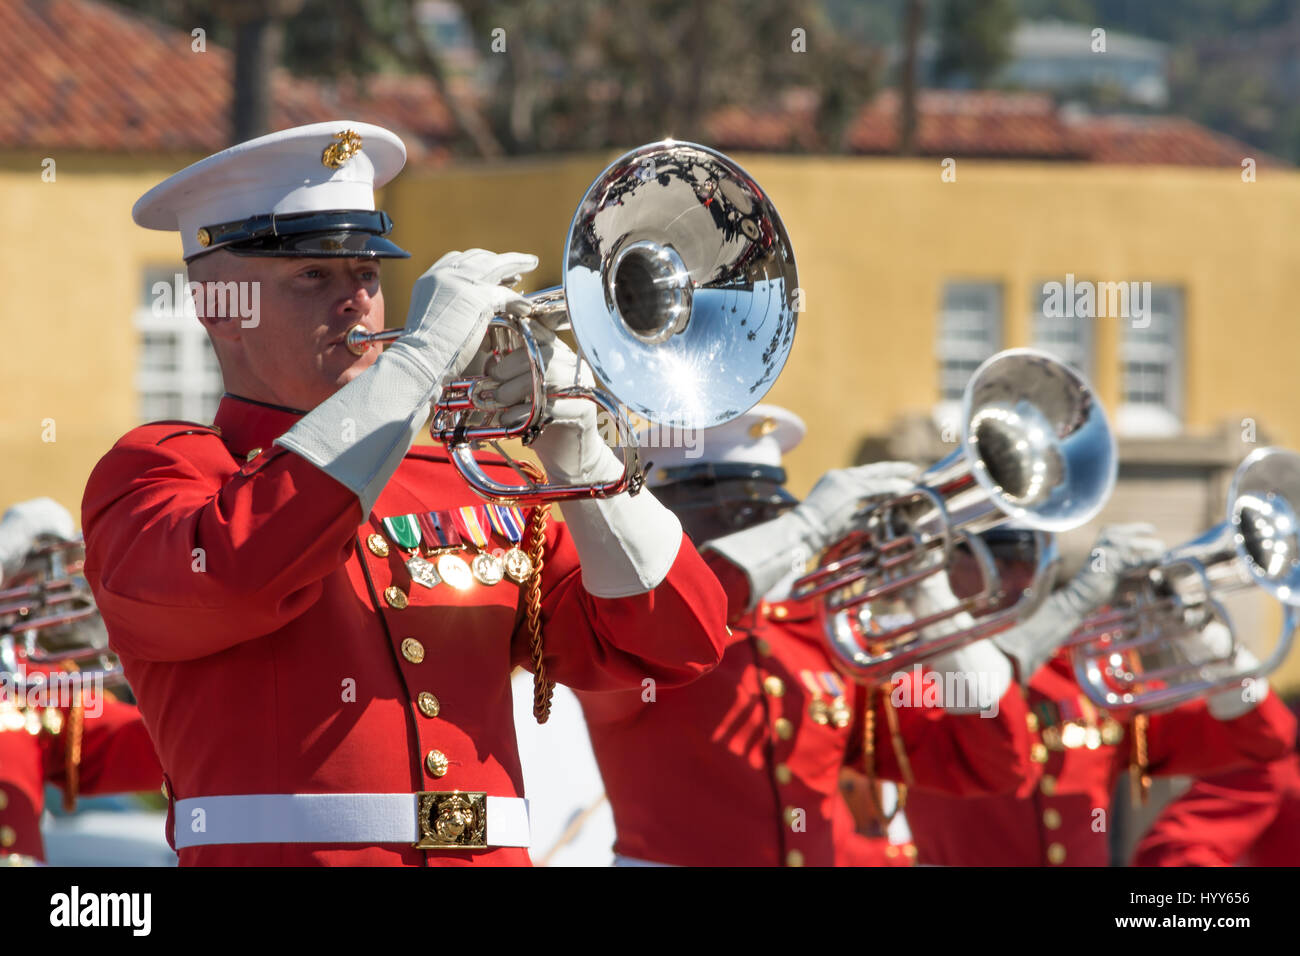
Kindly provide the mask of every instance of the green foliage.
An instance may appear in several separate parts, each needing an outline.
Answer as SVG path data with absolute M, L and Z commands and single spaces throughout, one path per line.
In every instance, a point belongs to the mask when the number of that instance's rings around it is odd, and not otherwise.
M 1010 56 L 1012 40 L 1017 21 L 1017 14 L 1013 0 L 945 0 L 939 22 L 939 53 L 936 65 L 936 75 L 943 80 L 966 76 L 978 87 L 986 84 Z

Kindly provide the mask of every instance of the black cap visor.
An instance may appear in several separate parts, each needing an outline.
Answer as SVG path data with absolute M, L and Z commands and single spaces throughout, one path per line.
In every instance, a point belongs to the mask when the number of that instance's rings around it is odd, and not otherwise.
M 365 210 L 331 210 L 296 214 L 255 216 L 246 220 L 208 226 L 200 230 L 200 235 L 207 238 L 204 249 L 187 262 L 221 248 L 240 256 L 272 257 L 409 258 L 411 254 L 384 237 L 392 230 L 392 221 L 385 212 Z

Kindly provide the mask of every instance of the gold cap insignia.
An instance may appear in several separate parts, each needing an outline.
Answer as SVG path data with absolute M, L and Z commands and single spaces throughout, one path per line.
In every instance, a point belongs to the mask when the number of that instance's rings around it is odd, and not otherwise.
M 339 142 L 332 143 L 324 149 L 321 160 L 323 165 L 332 169 L 339 169 L 362 148 L 362 137 L 357 133 L 351 130 L 345 130 L 334 135 Z
M 211 244 L 211 235 L 207 228 L 200 227 L 197 232 L 197 240 L 201 246 L 206 247 Z
M 761 438 L 777 430 L 778 424 L 774 418 L 770 417 L 766 417 L 750 427 L 750 434 L 754 439 Z

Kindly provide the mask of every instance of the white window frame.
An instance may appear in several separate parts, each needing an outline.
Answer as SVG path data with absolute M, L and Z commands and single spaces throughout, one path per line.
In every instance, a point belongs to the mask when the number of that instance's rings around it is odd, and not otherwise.
M 1049 317 L 1043 312 L 1044 288 L 1050 282 L 1061 283 L 1062 279 L 1045 279 L 1030 289 L 1030 328 L 1033 347 L 1052 356 L 1076 369 L 1090 382 L 1094 380 L 1095 352 L 1095 324 L 1097 320 L 1093 317 Z M 1046 341 L 1044 334 L 1049 323 L 1055 324 L 1059 327 L 1077 331 L 1076 339 L 1068 344 Z
M 1181 286 L 1151 286 L 1151 300 L 1148 304 L 1150 321 L 1153 326 L 1162 321 L 1168 320 L 1168 334 L 1163 341 L 1145 341 L 1140 338 L 1141 330 L 1134 327 L 1132 319 L 1123 319 L 1120 349 L 1120 379 L 1121 401 L 1117 416 L 1118 429 L 1123 434 L 1138 437 L 1162 437 L 1179 434 L 1183 428 L 1186 319 L 1186 296 Z M 1128 401 L 1128 365 L 1133 362 L 1157 364 L 1166 367 L 1166 399 L 1162 404 Z M 1156 313 L 1156 302 L 1172 303 L 1173 308 Z
M 223 390 L 222 380 L 209 337 L 198 319 L 192 301 L 185 289 L 188 280 L 182 267 L 147 267 L 144 271 L 143 297 L 133 315 L 133 324 L 137 337 L 137 370 L 136 375 L 137 413 L 141 420 L 159 420 L 146 414 L 150 396 L 175 395 L 181 399 L 177 417 L 182 420 L 206 423 L 212 421 Z M 148 370 L 143 363 L 143 336 L 147 333 L 169 334 L 175 337 L 175 370 L 167 372 Z M 173 288 L 170 294 L 174 299 L 175 277 L 178 272 L 182 277 L 182 309 L 177 311 L 173 300 L 171 309 L 155 315 L 153 288 L 157 282 L 166 281 Z
M 960 362 L 972 366 L 971 371 L 989 357 L 1002 349 L 1004 317 L 1004 289 L 1001 280 L 945 280 L 941 292 L 935 346 L 938 400 L 933 412 L 933 419 L 940 428 L 958 421 L 961 410 L 961 396 L 945 396 L 945 368 L 951 363 Z M 951 337 L 947 334 L 950 322 L 965 322 L 971 328 L 983 326 L 983 340 Z M 972 293 L 988 297 L 985 307 L 979 309 L 953 308 L 951 302 L 954 295 Z

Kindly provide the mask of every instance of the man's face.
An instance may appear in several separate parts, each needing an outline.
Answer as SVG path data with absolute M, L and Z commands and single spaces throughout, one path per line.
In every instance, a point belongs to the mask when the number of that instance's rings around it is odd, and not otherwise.
M 371 365 L 380 353 L 376 347 L 357 357 L 343 344 L 347 332 L 357 323 L 373 331 L 384 327 L 384 308 L 380 282 L 380 261 L 376 259 L 245 257 L 217 251 L 209 264 L 200 259 L 191 266 L 191 279 L 257 283 L 259 308 L 256 321 L 238 318 L 204 318 L 220 357 L 226 390 L 245 397 L 309 411 Z

